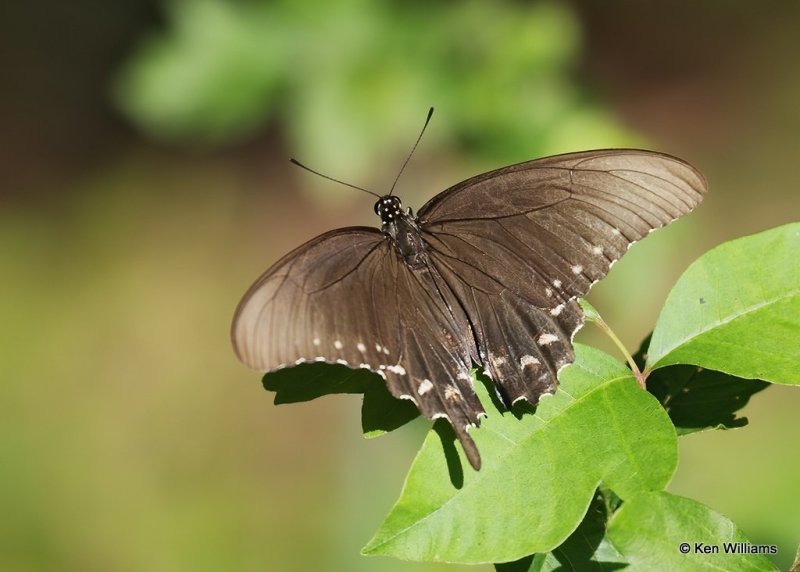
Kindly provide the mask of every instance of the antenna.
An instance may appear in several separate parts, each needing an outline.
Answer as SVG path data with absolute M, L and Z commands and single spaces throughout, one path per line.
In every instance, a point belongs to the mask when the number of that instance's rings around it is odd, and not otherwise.
M 391 196 L 396 185 L 400 177 L 414 152 L 422 137 L 434 111 L 434 107 L 430 107 L 427 117 L 420 133 L 415 143 L 397 175 L 397 176 L 392 185 L 389 194 Z
M 379 198 L 382 196 L 361 187 L 360 187 L 329 176 L 310 168 L 291 157 L 290 162 L 301 168 L 328 180 L 338 183 L 351 188 L 365 192 Z M 433 114 L 434 108 L 430 107 L 425 122 L 417 139 L 396 177 L 392 185 L 388 195 L 391 196 L 398 181 L 405 168 L 418 145 Z
M 304 165 L 295 159 L 290 157 L 290 162 L 310 172 L 328 180 L 338 183 L 351 188 L 365 192 L 381 199 L 381 196 L 373 192 L 363 188 L 345 182 L 323 174 Z

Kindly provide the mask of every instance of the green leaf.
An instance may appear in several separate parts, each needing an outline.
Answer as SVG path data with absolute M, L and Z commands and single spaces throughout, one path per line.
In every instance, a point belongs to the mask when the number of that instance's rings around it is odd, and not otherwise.
M 596 495 L 584 519 L 574 533 L 560 546 L 548 554 L 538 554 L 514 562 L 495 566 L 498 572 L 541 572 L 629 570 L 633 572 L 640 570 L 737 571 L 775 570 L 774 565 L 764 556 L 742 551 L 749 543 L 742 533 L 727 518 L 692 500 L 662 492 L 647 492 L 628 500 L 609 522 L 607 504 L 601 494 Z M 719 554 L 705 554 L 701 546 L 719 547 Z M 725 543 L 730 543 L 729 550 L 735 545 L 741 554 L 725 554 Z M 679 547 L 684 541 L 689 543 L 689 553 L 682 554 Z
M 452 431 L 447 424 L 435 424 L 437 431 L 429 433 L 412 466 L 399 500 L 363 552 L 421 561 L 431 560 L 469 563 L 513 561 L 536 552 L 548 552 L 562 543 L 578 527 L 599 483 L 604 482 L 624 499 L 646 491 L 663 489 L 676 468 L 677 448 L 675 430 L 659 403 L 649 394 L 641 390 L 626 367 L 599 350 L 576 344 L 577 362 L 561 372 L 561 386 L 555 395 L 543 398 L 535 412 L 525 411 L 505 412 L 489 407 L 493 402 L 486 388 L 476 383 L 476 390 L 490 414 L 479 429 L 471 432 L 483 456 L 482 471 L 464 470 L 456 452 Z
M 800 249 L 800 223 L 794 223 L 723 244 L 705 254 L 690 266 L 673 288 L 659 317 L 648 352 L 647 365 L 650 370 L 673 364 L 691 364 L 745 378 L 788 384 L 800 384 L 800 267 L 798 256 Z
M 662 491 L 647 493 L 628 499 L 611 519 L 607 534 L 610 541 L 626 558 L 630 566 L 625 569 L 633 572 L 659 570 L 732 572 L 743 571 L 766 571 L 776 570 L 775 566 L 762 554 L 725 554 L 725 544 L 748 543 L 742 532 L 728 519 L 698 502 Z M 720 553 L 706 554 L 701 552 L 704 547 L 716 548 Z M 679 548 L 682 543 L 688 543 L 689 551 L 684 555 Z

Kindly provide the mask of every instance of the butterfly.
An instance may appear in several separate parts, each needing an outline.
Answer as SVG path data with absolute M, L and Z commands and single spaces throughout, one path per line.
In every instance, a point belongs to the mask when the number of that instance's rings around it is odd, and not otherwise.
M 383 378 L 393 396 L 412 401 L 427 419 L 448 419 L 472 467 L 479 471 L 482 458 L 467 429 L 477 426 L 485 411 L 472 386 L 472 363 L 482 368 L 507 408 L 523 398 L 535 406 L 543 395 L 555 393 L 559 371 L 574 360 L 572 340 L 585 318 L 577 302 L 638 239 L 695 209 L 708 189 L 703 175 L 685 161 L 662 153 L 633 149 L 611 149 L 562 154 L 512 165 L 472 177 L 435 196 L 414 214 L 392 191 L 378 198 L 374 208 L 382 227 L 346 227 L 316 237 L 280 259 L 249 288 L 236 309 L 231 332 L 235 353 L 245 365 L 266 372 L 306 362 L 321 361 L 368 369 Z

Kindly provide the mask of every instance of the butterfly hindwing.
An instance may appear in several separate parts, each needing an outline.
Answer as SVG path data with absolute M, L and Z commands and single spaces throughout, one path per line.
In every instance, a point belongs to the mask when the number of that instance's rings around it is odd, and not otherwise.
M 556 390 L 558 370 L 574 360 L 572 338 L 583 322 L 583 313 L 575 300 L 564 301 L 555 312 L 539 309 L 509 289 L 504 289 L 495 283 L 495 289 L 487 288 L 485 284 L 472 284 L 460 277 L 469 274 L 468 270 L 451 259 L 442 259 L 434 252 L 431 257 L 434 264 L 456 294 L 468 314 L 480 357 L 477 361 L 482 364 L 485 373 L 493 380 L 504 403 L 508 407 L 522 397 L 535 405 L 543 394 L 551 394 Z

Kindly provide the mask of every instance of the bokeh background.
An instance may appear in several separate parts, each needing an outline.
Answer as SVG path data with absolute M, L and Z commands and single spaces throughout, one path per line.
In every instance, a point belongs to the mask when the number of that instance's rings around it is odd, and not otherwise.
M 712 192 L 696 213 L 638 244 L 589 297 L 631 349 L 650 331 L 671 284 L 694 258 L 722 241 L 800 219 L 797 166 L 800 155 L 800 68 L 797 63 L 800 3 L 770 3 L 769 10 L 744 2 L 444 2 L 141 0 L 43 0 L 0 5 L 0 569 L 10 571 L 451 570 L 455 567 L 406 563 L 357 554 L 399 494 L 405 472 L 429 425 L 424 420 L 369 442 L 359 432 L 359 397 L 339 395 L 304 404 L 274 407 L 257 374 L 236 362 L 227 338 L 236 301 L 256 276 L 289 249 L 325 230 L 351 224 L 376 224 L 371 197 L 324 181 L 289 165 L 293 155 L 318 169 L 379 191 L 387 189 L 432 104 L 438 110 L 398 189 L 405 203 L 416 208 L 441 189 L 480 171 L 546 154 L 597 147 L 640 145 L 685 157 L 706 173 Z M 670 490 L 700 500 L 730 517 L 756 542 L 779 544 L 775 562 L 786 570 L 800 541 L 800 495 L 797 488 L 800 391 L 772 386 L 745 408 L 752 425 L 742 430 L 699 434 L 682 438 L 680 465 Z M 589 327 L 580 340 L 608 347 Z

